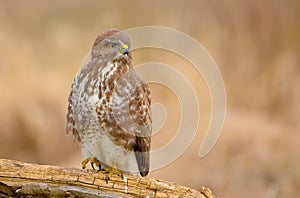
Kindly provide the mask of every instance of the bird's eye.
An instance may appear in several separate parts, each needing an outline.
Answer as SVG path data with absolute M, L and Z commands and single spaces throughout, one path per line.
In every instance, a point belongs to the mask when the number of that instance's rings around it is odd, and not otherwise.
M 115 48 L 116 46 L 116 44 L 112 43 L 110 44 L 110 48 Z

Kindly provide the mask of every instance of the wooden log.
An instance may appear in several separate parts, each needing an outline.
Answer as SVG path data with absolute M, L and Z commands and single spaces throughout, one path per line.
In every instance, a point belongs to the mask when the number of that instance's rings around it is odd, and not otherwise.
M 97 172 L 93 170 L 84 170 L 76 168 L 59 167 L 55 166 L 32 164 L 12 160 L 0 159 L 0 197 L 34 197 L 38 196 L 49 197 L 109 197 L 114 198 L 127 197 L 189 197 L 210 198 L 214 197 L 209 188 L 203 187 L 200 192 L 190 188 L 178 185 L 173 182 L 169 182 L 157 179 L 136 177 L 128 175 L 125 175 L 123 181 L 121 176 L 113 175 L 107 184 L 105 180 L 106 175 L 102 172 Z

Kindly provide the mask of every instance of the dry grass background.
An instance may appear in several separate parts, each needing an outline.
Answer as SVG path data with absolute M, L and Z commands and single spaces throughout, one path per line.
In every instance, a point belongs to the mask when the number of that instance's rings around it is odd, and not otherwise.
M 278 0 L 228 1 L 157 1 L 121 1 L 117 0 L 107 1 L 85 1 L 81 0 L 53 1 L 34 1 L 1 0 L 0 6 L 0 157 L 40 163 L 70 166 L 79 166 L 81 161 L 79 147 L 74 145 L 71 137 L 65 135 L 65 118 L 69 89 L 73 78 L 97 34 L 111 27 L 123 29 L 147 25 L 155 25 L 175 28 L 192 36 L 205 46 L 218 64 L 224 79 L 227 93 L 227 116 L 222 134 L 213 150 L 203 160 L 197 157 L 199 147 L 208 126 L 210 111 L 209 93 L 202 78 L 194 75 L 193 69 L 187 63 L 168 53 L 148 50 L 137 51 L 134 55 L 136 64 L 148 61 L 157 61 L 171 64 L 185 74 L 195 86 L 201 110 L 201 124 L 197 135 L 190 148 L 175 162 L 159 170 L 153 171 L 150 176 L 177 182 L 198 189 L 203 185 L 211 187 L 216 194 L 225 197 L 295 197 L 300 194 L 300 156 L 299 152 L 300 136 L 299 116 L 300 112 L 300 64 L 300 2 L 296 0 L 282 1 Z M 166 105 L 169 117 L 162 131 L 153 137 L 153 147 L 158 148 L 167 143 L 174 134 L 178 115 L 178 102 L 174 99 L 174 95 L 158 85 L 151 85 L 154 101 L 160 102 Z

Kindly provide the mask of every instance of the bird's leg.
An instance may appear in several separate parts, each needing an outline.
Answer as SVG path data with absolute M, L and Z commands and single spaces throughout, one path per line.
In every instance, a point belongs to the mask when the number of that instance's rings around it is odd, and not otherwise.
M 123 176 L 123 175 L 117 168 L 116 163 L 114 160 L 114 165 L 112 167 L 104 169 L 102 170 L 106 172 L 106 175 L 105 180 L 107 185 L 108 183 L 108 181 L 113 174 L 118 174 L 116 175 L 121 176 L 122 180 L 126 183 L 124 191 L 126 193 L 128 193 L 128 181 L 127 177 Z
M 101 164 L 99 160 L 95 157 L 90 157 L 92 158 L 88 158 L 83 161 L 82 162 L 82 169 L 85 169 L 86 165 L 90 162 L 93 169 L 94 170 L 95 170 L 94 165 L 95 164 L 98 168 L 98 170 L 101 170 Z
M 82 169 L 85 169 L 87 164 L 89 163 L 90 159 L 91 158 L 88 158 L 82 161 Z
M 118 174 L 116 175 L 121 176 L 122 180 L 124 179 L 123 175 L 120 171 L 116 169 L 116 164 L 115 161 L 113 166 L 108 168 L 102 169 L 106 174 L 106 179 L 105 177 L 106 183 L 107 185 L 108 183 L 108 181 L 113 174 Z

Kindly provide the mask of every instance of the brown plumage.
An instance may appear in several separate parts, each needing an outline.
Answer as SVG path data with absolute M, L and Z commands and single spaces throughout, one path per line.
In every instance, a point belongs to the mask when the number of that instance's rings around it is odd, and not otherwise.
M 89 63 L 81 69 L 74 79 L 69 98 L 69 102 L 67 118 L 67 132 L 72 132 L 76 141 L 81 142 L 83 159 L 85 163 L 92 159 L 100 160 L 102 167 L 113 167 L 124 173 L 146 176 L 149 170 L 149 156 L 151 136 L 151 125 L 152 121 L 150 108 L 151 104 L 149 87 L 135 72 L 132 65 L 132 57 L 130 51 L 130 39 L 126 33 L 115 30 L 108 30 L 97 37 L 93 45 L 91 53 L 92 57 Z

